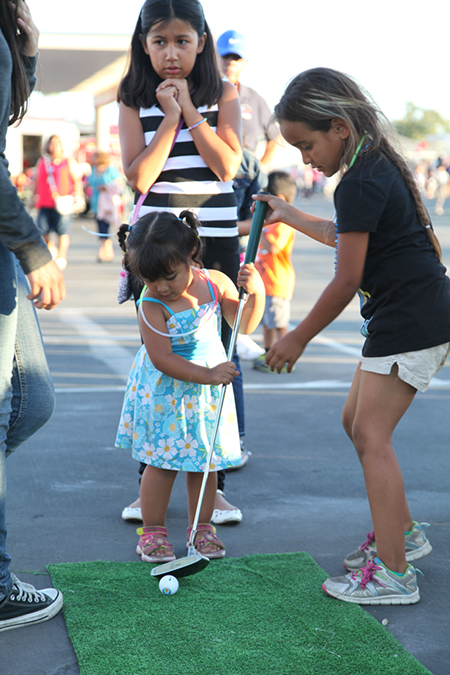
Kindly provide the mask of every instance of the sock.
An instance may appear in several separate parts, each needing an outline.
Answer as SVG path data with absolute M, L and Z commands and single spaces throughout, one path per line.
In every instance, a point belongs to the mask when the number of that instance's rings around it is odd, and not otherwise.
M 375 561 L 377 561 L 377 563 L 381 563 L 385 568 L 389 570 L 389 572 L 399 577 L 402 577 L 407 573 L 408 569 L 404 572 L 406 573 L 398 573 L 392 570 L 385 565 L 379 558 L 375 558 Z

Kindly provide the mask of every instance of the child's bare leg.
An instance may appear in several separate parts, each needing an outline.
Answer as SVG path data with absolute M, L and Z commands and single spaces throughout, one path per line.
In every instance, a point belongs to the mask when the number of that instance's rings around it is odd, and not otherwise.
M 398 423 L 410 405 L 416 393 L 415 389 L 398 378 L 396 365 L 389 375 L 381 375 L 360 370 L 357 402 L 351 435 L 362 465 L 377 543 L 377 555 L 389 569 L 402 574 L 406 569 L 404 533 L 405 529 L 405 495 L 402 474 L 392 444 L 392 435 Z
M 177 475 L 177 471 L 163 469 L 149 465 L 147 465 L 141 479 L 140 492 L 140 499 L 141 509 L 144 526 L 160 526 L 165 527 L 165 520 L 173 485 Z
M 213 513 L 217 487 L 217 472 L 210 472 L 207 481 L 199 517 L 199 522 L 204 523 L 209 523 Z M 188 497 L 188 513 L 189 525 L 193 524 L 203 477 L 203 473 L 188 472 L 186 475 L 186 482 Z
M 58 256 L 58 249 L 54 243 L 51 239 L 50 234 L 44 234 L 43 237 L 48 247 L 53 259 L 56 259 Z
M 288 327 L 283 327 L 281 328 L 277 328 L 276 331 L 276 340 L 278 341 L 282 339 L 289 331 Z
M 213 514 L 217 488 L 217 472 L 211 472 L 208 477 L 205 490 L 199 517 L 199 523 L 209 523 Z M 200 473 L 188 472 L 186 476 L 186 481 L 188 497 L 188 510 L 189 526 L 193 524 L 202 482 L 204 474 Z M 203 551 L 203 553 L 211 553 L 220 549 L 217 545 L 211 543 Z
M 67 260 L 67 253 L 70 243 L 70 235 L 68 234 L 62 234 L 59 238 L 59 246 L 58 257 Z
M 355 373 L 350 391 L 342 412 L 342 421 L 343 427 L 353 444 L 353 427 L 358 399 L 361 374 L 361 364 L 359 364 Z M 413 528 L 414 524 L 410 512 L 408 503 L 405 494 L 404 507 L 404 532 L 408 532 Z M 362 460 L 357 448 L 355 446 L 359 460 L 362 465 Z
M 267 351 L 271 348 L 274 343 L 275 335 L 275 329 L 270 329 L 263 325 L 263 339 L 264 349 Z

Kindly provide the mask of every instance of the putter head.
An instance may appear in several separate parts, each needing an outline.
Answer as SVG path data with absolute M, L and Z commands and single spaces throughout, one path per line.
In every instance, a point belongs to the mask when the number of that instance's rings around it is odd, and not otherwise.
M 159 565 L 151 569 L 151 575 L 155 577 L 161 577 L 169 574 L 177 578 L 193 575 L 201 571 L 209 564 L 210 560 L 196 551 L 193 547 L 190 546 L 188 552 L 188 556 L 178 559 L 174 561 Z

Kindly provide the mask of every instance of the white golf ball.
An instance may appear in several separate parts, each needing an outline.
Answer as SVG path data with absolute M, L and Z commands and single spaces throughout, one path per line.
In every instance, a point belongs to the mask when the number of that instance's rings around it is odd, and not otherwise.
M 174 595 L 177 591 L 179 587 L 179 583 L 177 578 L 171 575 L 167 575 L 162 577 L 159 583 L 159 588 L 161 592 L 165 595 Z

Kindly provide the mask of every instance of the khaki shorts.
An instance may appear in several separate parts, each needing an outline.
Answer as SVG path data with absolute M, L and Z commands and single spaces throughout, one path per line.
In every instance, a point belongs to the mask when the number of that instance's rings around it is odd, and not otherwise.
M 290 300 L 275 296 L 266 295 L 265 308 L 262 320 L 263 325 L 268 329 L 280 329 L 289 327 L 290 315 Z
M 450 342 L 422 350 L 380 357 L 360 357 L 361 363 L 361 370 L 381 374 L 389 375 L 393 366 L 396 363 L 398 367 L 398 377 L 403 381 L 422 392 L 426 391 L 432 379 L 444 365 L 450 350 Z

